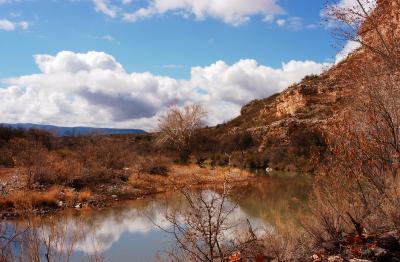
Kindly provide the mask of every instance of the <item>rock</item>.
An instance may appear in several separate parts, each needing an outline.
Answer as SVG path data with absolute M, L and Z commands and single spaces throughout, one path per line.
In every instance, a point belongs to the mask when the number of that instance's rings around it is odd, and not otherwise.
M 82 204 L 80 203 L 76 204 L 75 207 L 76 209 L 80 209 L 82 206 Z
M 373 251 L 376 257 L 384 257 L 387 253 L 387 251 L 385 249 L 378 247 L 373 250 Z
M 373 251 L 369 249 L 366 249 L 362 251 L 362 256 L 365 257 L 371 257 L 375 254 L 374 253 Z
M 342 262 L 344 261 L 342 257 L 338 256 L 331 256 L 329 257 L 328 258 L 328 262 Z
M 354 259 L 350 259 L 349 262 L 371 262 L 371 260 L 362 259 L 352 258 Z
M 112 198 L 115 198 L 113 199 L 117 198 L 117 195 L 112 195 Z
M 391 251 L 391 252 L 398 251 L 400 250 L 400 245 L 398 240 L 392 235 L 385 235 L 378 240 L 378 246 L 384 249 Z
M 62 207 L 63 206 L 63 202 L 61 201 L 57 201 L 57 205 L 58 207 Z

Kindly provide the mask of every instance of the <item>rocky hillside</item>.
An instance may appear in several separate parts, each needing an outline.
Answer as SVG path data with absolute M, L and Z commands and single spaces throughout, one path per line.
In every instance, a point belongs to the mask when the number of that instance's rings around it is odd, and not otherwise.
M 330 119 L 347 108 L 353 102 L 360 87 L 355 85 L 353 79 L 357 77 L 359 65 L 372 62 L 375 58 L 367 48 L 361 48 L 352 54 L 344 61 L 332 67 L 319 76 L 307 76 L 299 83 L 291 86 L 281 93 L 267 98 L 253 101 L 243 107 L 240 116 L 225 124 L 216 127 L 215 132 L 220 136 L 237 132 L 250 131 L 254 138 L 257 152 L 265 157 L 270 166 L 292 170 L 299 170 L 310 171 L 309 161 L 315 153 L 323 154 L 325 147 L 322 132 L 326 129 Z M 388 27 L 393 28 L 393 23 L 397 24 L 399 20 L 400 1 L 394 0 L 378 0 L 378 5 L 373 14 L 379 24 L 380 29 L 385 33 L 389 32 Z M 370 23 L 364 22 L 359 33 L 370 43 L 378 43 L 376 31 Z

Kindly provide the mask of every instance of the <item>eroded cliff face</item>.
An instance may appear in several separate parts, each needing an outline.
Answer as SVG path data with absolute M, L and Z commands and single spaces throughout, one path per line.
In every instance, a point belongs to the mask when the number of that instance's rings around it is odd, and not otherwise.
M 265 99 L 255 100 L 244 106 L 239 117 L 215 128 L 220 137 L 232 132 L 249 131 L 253 134 L 258 153 L 262 154 L 273 155 L 277 152 L 283 156 L 296 151 L 298 146 L 311 147 L 316 146 L 316 150 L 322 152 L 324 146 L 319 137 L 308 141 L 310 137 L 319 136 L 327 129 L 331 119 L 348 108 L 353 102 L 362 86 L 357 86 L 355 79 L 361 74 L 360 65 L 376 62 L 376 56 L 369 50 L 365 48 L 360 48 L 339 64 L 335 65 L 319 76 L 308 76 L 299 83 L 288 88 L 281 93 Z M 378 8 L 373 12 L 374 22 L 363 23 L 360 32 L 364 40 L 378 48 L 384 48 L 379 41 L 380 36 L 373 27 L 373 23 L 377 24 L 386 41 L 400 40 L 398 23 L 400 11 L 400 0 L 378 0 Z M 305 148 L 306 154 L 301 158 L 309 158 L 313 150 Z M 311 143 L 321 143 L 315 146 Z

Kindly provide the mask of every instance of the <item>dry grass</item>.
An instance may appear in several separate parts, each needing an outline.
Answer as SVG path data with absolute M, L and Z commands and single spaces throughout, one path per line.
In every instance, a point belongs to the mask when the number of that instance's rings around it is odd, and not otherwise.
M 86 190 L 79 192 L 79 201 L 82 202 L 87 202 L 92 196 L 92 192 L 89 190 Z
M 68 207 L 74 206 L 77 202 L 84 203 L 90 200 L 92 196 L 92 192 L 88 190 L 84 190 L 79 192 L 76 192 L 71 189 L 58 186 L 55 186 L 45 191 L 15 191 L 9 194 L 8 196 L 0 198 L 0 209 L 5 210 L 14 210 L 18 212 L 28 212 L 34 209 L 39 209 L 48 208 L 52 209 L 59 208 L 59 202 L 61 201 L 63 205 Z
M 199 186 L 213 184 L 218 184 L 228 179 L 232 183 L 236 183 L 245 182 L 252 178 L 254 175 L 248 171 L 235 168 L 218 167 L 214 169 L 206 168 L 202 168 L 194 164 L 187 165 L 170 165 L 170 172 L 164 176 L 159 176 L 137 173 L 129 177 L 129 183 L 133 188 L 154 192 L 162 192 L 169 188 L 178 188 L 190 185 Z
M 57 207 L 57 203 L 59 196 L 60 192 L 60 188 L 54 187 L 49 190 L 45 192 L 25 191 L 18 191 L 10 193 L 6 198 L 0 199 L 0 205 L 1 209 L 5 209 L 14 208 L 18 210 L 25 211 L 31 210 L 35 208 L 43 207 L 47 207 L 52 208 Z

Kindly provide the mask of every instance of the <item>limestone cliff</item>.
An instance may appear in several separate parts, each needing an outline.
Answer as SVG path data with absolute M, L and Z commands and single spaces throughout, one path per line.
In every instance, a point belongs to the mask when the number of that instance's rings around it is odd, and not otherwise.
M 265 155 L 269 162 L 274 162 L 273 157 L 277 155 L 277 161 L 287 158 L 289 164 L 293 158 L 288 156 L 294 152 L 302 159 L 311 157 L 311 147 L 322 153 L 324 145 L 320 131 L 325 129 L 329 120 L 339 112 L 346 109 L 352 102 L 360 87 L 354 85 L 354 81 L 348 79 L 357 77 L 359 65 L 374 62 L 374 55 L 365 48 L 361 48 L 352 54 L 344 61 L 332 67 L 325 72 L 318 76 L 307 76 L 299 83 L 289 87 L 281 93 L 267 98 L 253 101 L 243 107 L 240 116 L 225 124 L 218 126 L 214 129 L 219 137 L 231 133 L 245 130 L 251 132 L 256 142 L 256 149 L 259 154 Z M 400 39 L 398 25 L 400 10 L 400 0 L 378 0 L 378 4 L 373 14 L 374 20 L 364 22 L 359 31 L 365 41 L 372 43 L 379 43 L 379 35 L 374 28 L 373 23 L 378 23 L 379 29 L 387 40 L 391 42 L 391 38 Z M 295 169 L 306 163 L 302 161 Z M 298 147 L 304 147 L 299 151 Z

